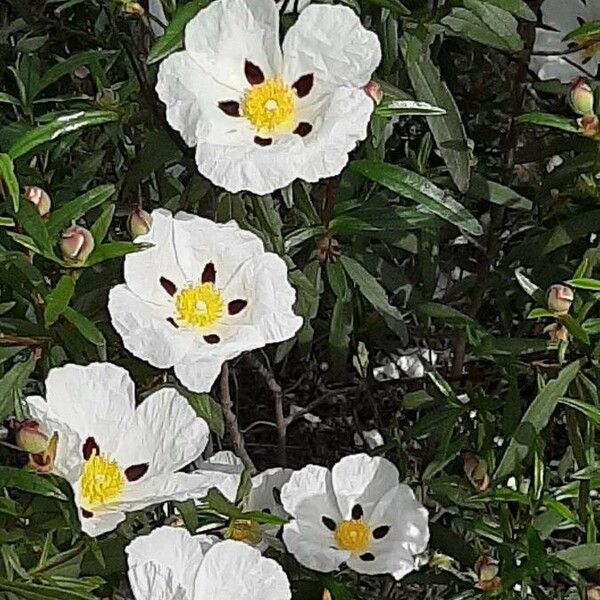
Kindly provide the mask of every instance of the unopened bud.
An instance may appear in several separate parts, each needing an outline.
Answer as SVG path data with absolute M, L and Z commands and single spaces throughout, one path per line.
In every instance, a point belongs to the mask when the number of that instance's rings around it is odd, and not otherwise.
M 70 228 L 63 232 L 60 246 L 64 260 L 69 264 L 80 265 L 85 262 L 94 249 L 95 243 L 92 235 L 86 228 L 73 224 Z
M 563 325 L 556 323 L 552 323 L 544 328 L 544 333 L 547 333 L 549 337 L 551 343 L 555 343 L 568 342 L 570 337 L 567 328 Z
M 549 310 L 558 315 L 566 315 L 570 309 L 574 299 L 574 294 L 572 289 L 568 286 L 561 284 L 555 284 L 550 287 L 547 293 L 547 306 Z
M 586 600 L 600 600 L 600 586 L 596 585 L 590 584 L 586 586 Z
M 586 115 L 577 120 L 579 128 L 579 132 L 584 136 L 595 140 L 600 142 L 600 119 L 595 115 Z
M 48 436 L 41 431 L 39 423 L 34 420 L 27 420 L 20 422 L 15 420 L 12 425 L 15 432 L 15 440 L 18 447 L 30 454 L 41 454 L 47 449 L 48 443 Z
M 90 71 L 87 67 L 83 66 L 79 66 L 74 69 L 73 74 L 77 79 L 83 79 L 87 78 L 90 74 Z
M 575 80 L 572 84 L 569 91 L 569 102 L 574 112 L 580 115 L 594 115 L 594 93 L 587 80 L 583 77 L 582 77 Z
M 463 454 L 464 466 L 464 471 L 467 477 L 475 489 L 480 492 L 483 492 L 487 490 L 490 484 L 490 478 L 488 473 L 487 464 L 485 460 L 474 454 L 468 452 Z
M 332 596 L 329 590 L 324 588 L 322 596 L 322 600 L 332 600 Z
M 335 262 L 340 255 L 339 243 L 336 239 L 329 236 L 323 236 L 317 240 L 316 245 L 317 245 L 316 254 L 317 260 L 322 264 L 329 262 Z
M 380 104 L 383 98 L 383 91 L 381 87 L 378 83 L 374 81 L 370 81 L 364 88 L 364 90 L 369 97 L 374 101 L 376 105 Z
M 498 575 L 499 569 L 497 561 L 488 556 L 481 556 L 477 561 L 475 565 L 475 569 L 478 579 L 477 588 L 489 593 L 499 592 L 501 589 L 501 581 Z
M 29 457 L 28 468 L 31 470 L 41 474 L 51 473 L 53 472 L 59 438 L 58 433 L 55 432 L 49 440 L 46 448 L 42 453 L 36 454 L 30 454 Z
M 39 214 L 43 217 L 49 213 L 51 206 L 51 201 L 47 192 L 41 188 L 36 186 L 26 186 L 24 190 L 23 197 L 24 199 L 34 205 Z
M 134 239 L 139 236 L 147 234 L 151 229 L 153 220 L 151 214 L 140 208 L 133 208 L 129 216 L 127 224 L 129 232 Z

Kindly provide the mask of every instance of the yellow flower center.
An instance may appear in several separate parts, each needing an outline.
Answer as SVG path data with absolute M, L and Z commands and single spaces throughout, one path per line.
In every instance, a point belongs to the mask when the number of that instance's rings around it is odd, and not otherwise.
M 252 87 L 246 93 L 241 104 L 241 112 L 260 133 L 266 133 L 291 131 L 295 123 L 295 92 L 279 78 L 274 78 Z
M 259 524 L 254 521 L 245 519 L 236 519 L 234 522 L 230 532 L 230 538 L 236 541 L 242 541 L 254 546 L 258 544 L 263 539 L 262 530 Z
M 212 282 L 206 282 L 196 286 L 192 286 L 184 289 L 178 294 L 175 300 L 178 320 L 188 325 L 204 329 L 209 327 L 223 316 L 225 305 L 221 293 Z
M 361 554 L 370 546 L 372 535 L 370 525 L 361 519 L 359 520 L 349 520 L 339 523 L 335 531 L 335 539 L 340 549 L 349 551 L 355 554 Z
M 118 499 L 122 493 L 125 483 L 124 474 L 116 461 L 112 461 L 102 455 L 98 455 L 94 452 L 84 465 L 80 485 L 82 503 L 82 507 L 87 510 L 92 511 L 101 506 L 105 506 Z

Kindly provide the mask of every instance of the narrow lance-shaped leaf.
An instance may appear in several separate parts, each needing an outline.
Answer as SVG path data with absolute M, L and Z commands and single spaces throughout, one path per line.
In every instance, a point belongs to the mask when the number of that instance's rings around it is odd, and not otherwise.
M 2 153 L 0 156 L 0 180 L 4 185 L 5 192 L 12 203 L 13 209 L 16 213 L 19 207 L 19 185 L 14 170 L 14 166 L 12 158 L 7 154 Z
M 44 318 L 47 326 L 51 326 L 63 313 L 67 307 L 73 295 L 75 288 L 75 276 L 71 272 L 62 276 L 55 288 L 50 293 L 46 298 L 46 305 L 44 313 Z

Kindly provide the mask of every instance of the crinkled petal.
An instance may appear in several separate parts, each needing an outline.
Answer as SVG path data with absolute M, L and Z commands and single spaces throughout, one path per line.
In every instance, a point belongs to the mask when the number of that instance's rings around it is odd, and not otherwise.
M 284 79 L 291 84 L 303 75 L 312 73 L 317 83 L 324 82 L 333 86 L 361 87 L 367 84 L 381 59 L 381 49 L 377 35 L 363 27 L 357 15 L 347 6 L 315 5 L 309 6 L 302 11 L 298 19 L 288 32 L 283 43 L 284 63 Z
M 376 505 L 384 495 L 398 486 L 399 473 L 396 467 L 388 460 L 382 457 L 371 457 L 366 454 L 355 454 L 343 458 L 332 468 L 332 484 L 340 511 L 344 519 L 351 519 L 352 509 L 357 505 L 361 506 L 366 519 L 370 521 L 370 515 Z
M 585 17 L 585 7 L 581 0 L 570 0 L 566 2 L 563 0 L 545 0 L 541 5 L 542 20 L 544 24 L 555 29 L 563 33 L 563 37 L 573 30 L 580 26 L 578 17 Z
M 124 512 L 118 511 L 104 511 L 94 514 L 91 516 L 83 516 L 80 509 L 78 511 L 82 531 L 91 537 L 96 537 L 114 530 L 121 523 L 125 520 L 126 516 Z
M 197 63 L 217 81 L 240 92 L 250 86 L 245 74 L 245 62 L 248 61 L 260 68 L 266 78 L 275 77 L 281 70 L 281 51 L 279 45 L 279 16 L 273 0 L 216 0 L 190 21 L 185 30 L 185 47 Z
M 221 372 L 222 364 L 227 359 L 212 359 L 207 355 L 205 359 L 189 360 L 176 364 L 174 368 L 175 374 L 181 383 L 189 390 L 198 393 L 209 392 Z
M 260 473 L 252 478 L 252 486 L 247 499 L 246 505 L 246 509 L 250 511 L 266 511 L 277 516 L 284 518 L 288 516 L 281 503 L 281 491 L 283 487 L 289 480 L 294 471 L 292 469 L 276 468 L 271 468 Z
M 135 600 L 192 600 L 181 586 L 176 583 L 170 570 L 163 566 L 152 562 L 146 562 L 129 569 L 128 576 L 131 587 Z
M 178 289 L 185 284 L 185 277 L 177 261 L 173 236 L 174 221 L 171 213 L 163 208 L 152 211 L 152 226 L 149 233 L 136 238 L 136 243 L 142 243 L 153 244 L 151 248 L 126 255 L 124 263 L 124 274 L 125 282 L 131 291 L 142 299 L 164 306 L 169 306 L 172 298 L 161 284 L 161 277 L 166 279 L 173 283 Z
M 103 453 L 110 453 L 115 449 L 120 435 L 129 428 L 134 412 L 134 384 L 126 370 L 111 363 L 93 363 L 86 366 L 68 364 L 62 367 L 51 369 L 46 380 L 47 400 L 52 418 L 64 423 L 84 441 L 89 437 L 93 437 Z
M 148 469 L 144 477 L 148 477 L 160 473 L 171 473 L 181 469 L 199 457 L 206 447 L 209 435 L 209 429 L 204 419 L 198 417 L 186 399 L 173 388 L 163 388 L 148 396 L 136 409 L 133 431 L 125 432 L 113 457 L 125 470 L 128 466 L 148 464 Z
M 214 545 L 207 553 L 199 568 L 195 585 L 195 597 L 199 600 L 230 600 L 234 598 L 238 600 L 287 600 L 291 598 L 291 593 L 288 578 L 279 564 L 271 559 L 263 557 L 259 551 L 246 544 L 230 540 L 226 540 Z
M 122 339 L 125 347 L 136 356 L 159 368 L 169 368 L 188 354 L 197 341 L 197 337 L 194 333 L 183 328 L 174 326 L 168 319 L 173 317 L 174 311 L 172 306 L 161 306 L 141 299 L 131 291 L 127 285 L 120 284 L 110 290 L 108 306 L 113 326 Z M 147 273 L 148 278 L 152 278 L 152 274 Z
M 391 573 L 397 581 L 416 569 L 416 561 L 409 551 L 401 546 L 394 547 L 383 547 L 379 549 L 371 549 L 370 552 L 374 558 L 367 560 L 356 555 L 352 555 L 347 561 L 348 567 L 359 573 L 374 575 Z

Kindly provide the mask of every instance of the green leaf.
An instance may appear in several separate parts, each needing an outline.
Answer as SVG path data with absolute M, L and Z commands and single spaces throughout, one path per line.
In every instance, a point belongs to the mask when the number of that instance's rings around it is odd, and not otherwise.
M 44 89 L 58 80 L 63 76 L 72 74 L 74 70 L 81 66 L 93 63 L 98 61 L 102 55 L 99 51 L 95 50 L 80 52 L 71 56 L 66 59 L 59 62 L 45 72 L 32 92 L 31 98 L 35 98 Z
M 29 234 L 41 252 L 49 255 L 53 255 L 52 245 L 45 222 L 31 203 L 27 202 L 22 202 L 17 213 L 17 219 L 27 234 Z
M 61 136 L 86 127 L 117 121 L 118 119 L 118 114 L 110 111 L 79 111 L 54 118 L 51 122 L 37 127 L 29 131 L 20 137 L 8 150 L 8 154 L 14 159 L 18 158 L 30 152 L 42 144 L 55 140 Z
M 476 173 L 474 173 L 471 180 L 471 185 L 468 191 L 468 196 L 479 199 L 488 201 L 495 204 L 507 207 L 511 209 L 529 211 L 532 209 L 533 205 L 531 201 L 523 196 L 515 192 L 510 188 L 501 184 L 491 181 Z
M 409 45 L 415 38 L 405 33 L 401 40 L 401 46 L 410 80 L 418 100 L 445 110 L 446 114 L 442 116 L 428 117 L 427 121 L 443 159 L 457 188 L 464 193 L 468 190 L 470 181 L 470 154 L 468 146 L 466 132 L 459 110 L 453 97 L 443 80 L 439 71 L 432 61 L 428 49 L 422 49 L 416 61 L 407 61 L 407 54 Z
M 53 484 L 49 478 L 34 473 L 27 470 L 4 466 L 0 466 L 0 488 L 16 489 L 30 493 L 55 498 L 61 500 L 66 500 L 66 497 L 57 486 Z
M 150 244 L 144 244 L 121 241 L 116 242 L 109 242 L 96 247 L 85 263 L 85 266 L 88 267 L 104 261 L 116 258 L 120 258 L 128 254 L 144 250 L 150 247 Z
M 188 394 L 187 399 L 189 403 L 199 417 L 203 418 L 207 423 L 210 429 L 220 437 L 224 437 L 225 429 L 224 419 L 221 406 L 208 394 Z
M 521 271 L 517 270 L 515 274 L 517 281 L 523 290 L 539 304 L 546 304 L 546 300 L 545 295 L 542 289 L 533 282 Z
M 585 42 L 594 38 L 600 38 L 600 20 L 594 20 L 592 21 L 588 21 L 579 27 L 573 30 L 564 37 L 564 41 L 572 41 Z
M 568 398 L 560 398 L 559 402 L 572 408 L 582 413 L 590 423 L 591 423 L 596 427 L 600 428 L 600 410 L 595 406 L 576 399 Z
M 8 154 L 0 153 L 0 180 L 4 183 L 5 189 L 12 203 L 13 209 L 16 212 L 19 208 L 19 185 L 14 170 L 14 166 L 12 158 Z
M 468 325 L 474 327 L 478 327 L 478 325 L 474 319 L 452 307 L 436 302 L 420 302 L 415 306 L 415 310 L 420 314 L 431 317 L 436 318 L 449 323 L 463 325 Z
M 567 315 L 560 315 L 558 318 L 562 324 L 566 327 L 570 334 L 585 344 L 589 344 L 589 338 L 588 334 L 581 324 L 577 321 L 570 315 L 566 314 Z
M 149 53 L 147 60 L 148 64 L 152 64 L 163 59 L 176 50 L 183 46 L 183 42 L 184 30 L 187 24 L 201 9 L 207 7 L 211 0 L 192 0 L 177 9 L 163 34 L 155 43 Z
M 16 362 L 4 375 L 0 380 L 0 422 L 9 416 L 14 415 L 15 411 L 15 400 L 20 398 L 21 392 L 34 368 L 36 361 L 32 352 L 25 361 Z
M 72 308 L 68 306 L 63 313 L 65 318 L 73 325 L 74 325 L 83 337 L 96 346 L 105 346 L 106 342 L 103 335 L 95 325 L 86 317 Z
M 589 278 L 582 277 L 578 277 L 565 282 L 569 285 L 575 288 L 600 292 L 600 280 Z
M 600 563 L 600 543 L 590 543 L 561 550 L 555 553 L 553 556 L 566 562 L 574 568 L 578 570 L 584 570 L 598 567 Z
M 47 225 L 48 233 L 52 237 L 58 234 L 61 230 L 70 225 L 72 221 L 78 219 L 93 208 L 101 204 L 114 194 L 115 190 L 115 186 L 111 184 L 99 186 L 87 192 L 58 209 L 51 212 Z
M 522 50 L 524 45 L 521 37 L 518 32 L 518 22 L 511 13 L 493 4 L 479 0 L 463 0 L 465 7 L 454 7 L 449 14 L 440 22 L 454 33 L 464 38 L 510 53 L 516 53 Z
M 434 106 L 426 102 L 422 102 L 411 100 L 396 100 L 388 101 L 384 100 L 375 110 L 375 114 L 387 117 L 394 116 L 438 116 L 446 114 L 446 109 Z
M 529 7 L 524 0 L 487 0 L 488 4 L 492 4 L 513 14 L 518 17 L 528 21 L 535 22 L 537 18 L 534 12 Z
M 90 228 L 91 233 L 96 245 L 99 246 L 107 234 L 109 230 L 116 208 L 115 204 L 108 204 L 103 208 L 102 212 Z
M 482 227 L 473 215 L 459 203 L 446 191 L 436 186 L 427 179 L 418 174 L 399 166 L 381 162 L 366 160 L 361 160 L 350 163 L 350 168 L 366 177 L 383 185 L 398 194 L 426 207 L 433 213 L 446 220 L 461 229 L 473 235 L 477 236 L 483 233 Z
M 44 312 L 44 319 L 47 327 L 51 326 L 67 308 L 75 290 L 75 278 L 73 274 L 69 273 L 62 276 L 55 288 L 50 292 L 46 298 L 46 304 Z
M 527 455 L 537 436 L 548 423 L 561 397 L 563 397 L 568 387 L 577 375 L 582 365 L 582 361 L 575 361 L 562 369 L 557 377 L 546 384 L 529 406 L 511 440 L 494 475 L 495 479 L 502 479 L 513 473 L 518 466 Z
M 518 116 L 515 121 L 520 124 L 529 124 L 553 128 L 572 133 L 576 133 L 579 132 L 575 119 L 552 114 L 535 111 Z

